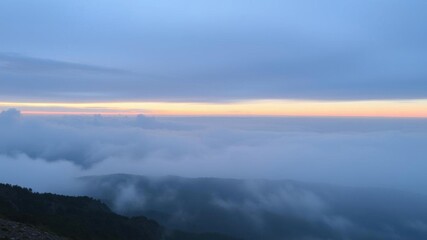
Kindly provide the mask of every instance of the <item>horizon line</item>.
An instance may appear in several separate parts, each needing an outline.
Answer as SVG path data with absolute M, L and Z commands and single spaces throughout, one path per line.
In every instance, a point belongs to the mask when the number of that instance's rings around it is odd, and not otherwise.
M 0 102 L 0 109 L 16 108 L 26 115 L 127 115 L 131 116 L 135 115 L 172 116 L 218 116 L 279 117 L 370 117 L 397 118 L 427 118 L 427 99 L 418 99 L 416 100 L 374 100 L 352 101 L 325 101 L 291 100 L 257 100 L 228 103 L 179 102 L 97 102 L 75 103 L 53 102 Z

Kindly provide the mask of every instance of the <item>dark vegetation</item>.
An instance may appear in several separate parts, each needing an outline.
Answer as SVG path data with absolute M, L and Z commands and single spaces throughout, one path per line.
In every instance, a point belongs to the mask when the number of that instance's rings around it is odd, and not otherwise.
M 211 239 L 223 240 L 233 239 L 221 235 L 213 234 L 197 234 L 167 230 L 154 221 L 141 216 L 135 217 L 126 217 L 115 214 L 101 201 L 88 197 L 72 197 L 46 193 L 42 194 L 38 193 L 34 193 L 31 189 L 5 184 L 0 184 L 0 217 L 22 223 L 29 224 L 42 230 L 51 232 L 70 239 L 88 240 L 131 239 L 138 239 L 155 240 L 159 239 L 172 240 L 186 239 L 191 240 L 209 240 Z
M 6 220 L 0 218 L 0 240 L 67 240 L 67 239 L 50 233 L 26 224 L 19 223 L 14 221 Z
M 388 240 L 393 239 L 416 240 L 427 239 L 427 197 L 423 195 L 391 189 L 342 187 L 323 184 L 316 184 L 285 180 L 247 180 L 210 178 L 152 177 L 117 174 L 113 175 L 86 177 L 81 179 L 87 186 L 84 194 L 100 199 L 120 213 L 129 216 L 143 215 L 155 220 L 166 227 L 192 232 L 215 232 L 252 240 L 266 239 L 271 240 L 305 240 L 309 239 L 328 240 L 356 239 L 361 240 Z M 130 188 L 132 195 L 128 194 Z M 122 199 L 126 199 L 125 205 Z

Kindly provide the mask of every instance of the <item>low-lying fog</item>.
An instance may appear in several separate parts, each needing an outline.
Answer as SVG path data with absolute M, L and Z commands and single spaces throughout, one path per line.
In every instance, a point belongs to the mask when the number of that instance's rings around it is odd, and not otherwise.
M 172 175 L 188 177 L 204 177 L 266 179 L 289 179 L 310 182 L 318 182 L 349 186 L 362 186 L 394 188 L 427 194 L 426 162 L 427 120 L 420 119 L 319 118 L 156 118 L 145 116 L 130 117 L 76 116 L 47 117 L 23 116 L 17 109 L 4 110 L 0 115 L 0 181 L 29 186 L 40 191 L 66 192 L 72 189 L 73 178 L 81 176 L 120 173 L 157 176 Z

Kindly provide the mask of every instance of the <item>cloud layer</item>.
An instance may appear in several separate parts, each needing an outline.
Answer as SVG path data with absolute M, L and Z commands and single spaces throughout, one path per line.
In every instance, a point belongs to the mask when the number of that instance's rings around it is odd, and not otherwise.
M 141 115 L 134 117 L 72 116 L 33 116 L 21 115 L 19 110 L 12 109 L 0 112 L 0 181 L 30 187 L 36 191 L 88 195 L 105 200 L 117 213 L 150 216 L 166 226 L 191 231 L 220 232 L 251 239 L 266 237 L 270 239 L 282 239 L 286 237 L 299 240 L 322 239 L 409 239 L 418 239 L 426 234 L 425 182 L 427 127 L 426 119 L 306 118 L 155 118 Z M 309 182 L 321 182 L 339 185 L 380 187 L 368 189 L 337 187 L 324 184 L 301 183 L 276 179 L 291 179 Z M 158 177 L 166 175 L 177 175 L 189 177 L 212 177 L 257 179 L 253 180 L 213 179 L 208 178 L 192 179 L 176 177 Z M 113 173 L 129 173 L 154 177 L 140 177 L 125 175 L 116 175 L 82 178 L 78 177 Z M 384 187 L 402 189 L 407 191 L 384 190 Z M 255 180 L 260 178 L 277 180 Z
M 60 172 L 72 172 L 74 176 L 117 173 L 128 173 L 148 175 L 177 175 L 193 177 L 213 176 L 217 177 L 289 179 L 359 186 L 378 186 L 407 189 L 419 192 L 427 192 L 427 188 L 422 184 L 426 179 L 423 169 L 427 166 L 424 157 L 427 153 L 424 144 L 427 140 L 427 125 L 424 119 L 346 119 L 320 118 L 153 118 L 145 116 L 131 117 L 105 117 L 99 116 L 75 117 L 41 117 L 21 116 L 18 110 L 9 110 L 0 113 L 0 156 L 2 156 L 0 171 L 6 173 L 22 171 L 9 162 L 16 158 L 19 163 L 37 164 L 33 160 L 42 165 L 33 171 L 21 170 L 26 173 L 15 177 L 28 175 L 27 179 L 38 178 L 38 171 L 50 171 L 49 165 L 65 168 Z M 2 175 L 4 181 L 15 181 L 14 174 Z M 59 170 L 54 170 L 51 176 L 44 176 L 54 182 Z

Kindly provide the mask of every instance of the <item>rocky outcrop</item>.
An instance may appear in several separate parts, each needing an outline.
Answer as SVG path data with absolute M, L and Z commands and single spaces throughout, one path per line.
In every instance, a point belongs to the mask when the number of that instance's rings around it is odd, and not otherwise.
M 51 233 L 44 231 L 32 226 L 4 219 L 0 219 L 0 240 L 27 240 L 25 239 L 32 240 L 67 240 L 66 238 L 60 237 Z

